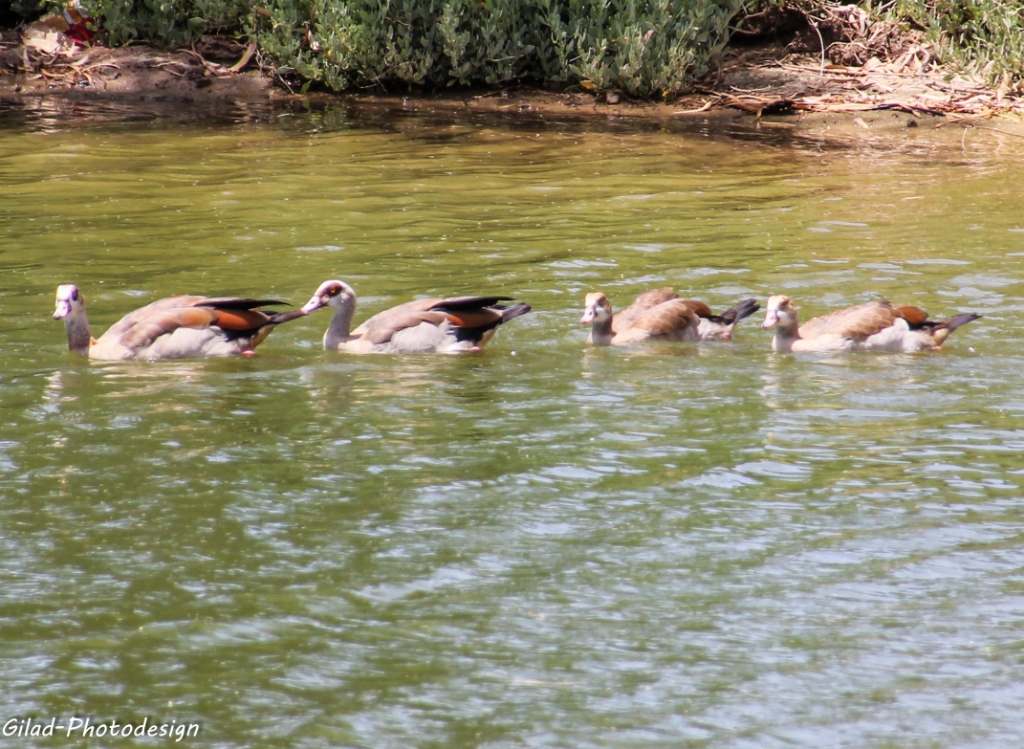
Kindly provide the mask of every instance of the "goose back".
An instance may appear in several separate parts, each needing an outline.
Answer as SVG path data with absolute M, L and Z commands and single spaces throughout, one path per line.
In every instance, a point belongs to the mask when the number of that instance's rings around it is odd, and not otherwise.
M 717 316 L 706 303 L 693 299 L 680 300 L 699 317 L 696 335 L 696 340 L 709 341 L 730 340 L 736 323 L 760 309 L 759 304 L 753 299 L 748 299 Z M 680 299 L 678 294 L 668 287 L 643 291 L 631 305 L 612 317 L 612 332 L 617 335 L 627 333 L 643 315 L 667 302 Z

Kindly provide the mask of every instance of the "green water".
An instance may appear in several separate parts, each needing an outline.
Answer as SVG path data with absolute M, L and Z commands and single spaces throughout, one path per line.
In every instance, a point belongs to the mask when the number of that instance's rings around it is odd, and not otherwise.
M 749 121 L 684 127 L 517 118 L 429 117 L 344 110 L 242 117 L 138 118 L 114 111 L 0 112 L 0 590 L 0 719 L 89 716 L 96 722 L 201 723 L 192 745 L 222 747 L 1017 747 L 1024 705 L 1024 499 L 1024 358 L 1019 314 L 1024 307 L 1024 144 L 990 132 L 913 129 L 834 136 L 822 127 L 757 129 Z M 419 295 L 498 293 L 531 302 L 534 312 L 505 326 L 483 355 L 360 358 L 322 352 L 326 312 L 280 327 L 251 359 L 96 365 L 67 354 L 62 325 L 50 318 L 57 283 L 77 282 L 88 301 L 94 335 L 142 303 L 178 292 L 279 297 L 299 304 L 326 278 L 345 278 L 361 296 L 358 318 Z M 937 355 L 774 356 L 758 316 L 741 324 L 734 343 L 592 350 L 579 323 L 584 293 L 600 289 L 620 308 L 642 289 L 669 284 L 720 309 L 751 295 L 790 294 L 806 316 L 879 297 L 924 307 L 937 317 L 975 310 L 986 317 L 958 331 Z M 142 746 L 174 741 L 75 737 L 0 740 L 5 745 Z

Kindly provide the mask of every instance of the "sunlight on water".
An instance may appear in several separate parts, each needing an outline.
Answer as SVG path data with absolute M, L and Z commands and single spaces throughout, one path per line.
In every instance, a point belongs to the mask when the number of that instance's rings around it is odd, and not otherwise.
M 834 138 L 815 125 L 780 133 L 738 122 L 664 126 L 468 116 L 426 117 L 346 110 L 303 113 L 264 112 L 126 121 L 121 112 L 6 111 L 0 119 L 0 299 L 7 327 L 0 341 L 0 620 L 2 717 L 89 715 L 101 720 L 202 722 L 202 742 L 223 746 L 624 747 L 1010 747 L 1020 740 L 1021 562 L 1024 396 L 1019 349 L 1024 222 L 1010 207 L 1024 188 L 1021 147 L 992 135 L 915 131 Z M 62 325 L 50 318 L 56 284 L 76 282 L 88 300 L 94 335 L 142 303 L 176 293 L 278 297 L 301 305 L 323 279 L 344 277 L 360 295 L 359 318 L 417 296 L 497 293 L 528 301 L 535 311 L 503 327 L 484 355 L 356 358 L 321 351 L 326 312 L 279 328 L 251 359 L 93 365 L 68 355 Z M 933 355 L 775 356 L 755 314 L 730 343 L 589 349 L 579 322 L 584 294 L 601 289 L 619 309 L 644 289 L 665 284 L 723 310 L 746 296 L 791 295 L 805 318 L 879 297 L 926 308 L 936 319 L 970 310 L 984 314 Z

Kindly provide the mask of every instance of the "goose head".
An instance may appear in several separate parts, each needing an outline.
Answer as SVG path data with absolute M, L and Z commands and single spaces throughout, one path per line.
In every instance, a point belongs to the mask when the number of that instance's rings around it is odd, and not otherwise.
M 768 299 L 765 319 L 762 325 L 762 329 L 771 329 L 777 325 L 782 328 L 790 328 L 798 323 L 797 308 L 789 297 L 781 295 L 776 295 Z
M 580 321 L 581 324 L 602 323 L 612 320 L 612 307 L 603 293 L 591 293 L 586 296 L 584 313 Z
M 355 292 L 348 284 L 339 280 L 330 280 L 322 283 L 308 302 L 302 307 L 302 311 L 308 314 L 323 307 L 332 307 L 339 310 L 355 300 Z
M 56 296 L 56 306 L 53 315 L 53 319 L 58 320 L 73 316 L 83 311 L 85 307 L 84 300 L 75 284 L 64 284 L 57 287 Z

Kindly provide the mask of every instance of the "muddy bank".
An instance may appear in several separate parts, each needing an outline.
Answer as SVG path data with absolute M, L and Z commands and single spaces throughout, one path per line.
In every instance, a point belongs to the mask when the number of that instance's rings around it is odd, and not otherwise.
M 193 50 L 162 50 L 145 46 L 136 46 L 110 49 L 102 47 L 76 48 L 65 54 L 46 54 L 21 43 L 16 32 L 4 32 L 0 37 L 0 100 L 14 104 L 41 97 L 57 97 L 72 100 L 85 98 L 126 102 L 162 102 L 172 104 L 197 104 L 243 100 L 273 100 L 278 93 L 287 95 L 253 64 L 254 51 L 236 43 L 209 45 L 205 55 Z

